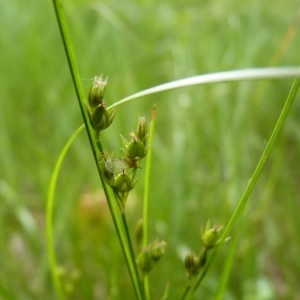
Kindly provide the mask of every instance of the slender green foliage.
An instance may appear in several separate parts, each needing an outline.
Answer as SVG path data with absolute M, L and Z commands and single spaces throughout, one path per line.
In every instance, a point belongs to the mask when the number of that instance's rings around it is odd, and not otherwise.
M 100 134 L 100 130 L 109 126 L 113 119 L 114 113 L 111 109 L 124 103 L 143 96 L 178 88 L 209 83 L 291 77 L 300 76 L 300 67 L 267 68 L 240 70 L 195 76 L 171 82 L 142 91 L 118 101 L 106 109 L 103 104 L 90 110 L 86 103 L 86 98 L 80 77 L 64 11 L 61 0 L 53 0 L 54 7 L 69 66 L 75 90 L 85 126 L 81 126 L 70 138 L 60 154 L 50 182 L 47 205 L 47 249 L 52 278 L 58 298 L 64 299 L 63 293 L 57 271 L 57 267 L 53 229 L 54 199 L 55 188 L 62 162 L 71 144 L 82 129 L 86 128 L 95 161 L 111 214 L 130 275 L 136 297 L 140 300 L 150 300 L 150 288 L 147 274 L 143 274 L 143 278 L 141 281 L 125 213 L 125 204 L 128 191 L 116 192 L 117 184 L 113 186 L 114 192 L 109 188 L 103 177 L 100 166 L 98 155 L 98 150 L 104 155 Z M 215 247 L 225 241 L 233 228 L 238 224 L 253 189 L 261 174 L 284 124 L 295 97 L 300 84 L 298 78 L 294 83 L 290 93 L 286 101 L 273 132 L 246 188 L 220 239 L 213 236 L 217 231 L 209 231 L 209 236 L 202 234 L 202 240 L 205 246 L 205 261 L 207 250 Z M 149 148 L 146 169 L 143 216 L 143 247 L 148 246 L 148 207 L 150 183 L 150 167 L 152 163 L 151 150 Z M 193 283 L 186 288 L 181 299 L 190 299 L 204 278 L 213 260 L 217 250 L 216 247 L 202 271 Z M 236 247 L 232 246 L 228 261 L 216 295 L 216 300 L 223 297 L 228 275 L 232 266 L 234 254 Z M 125 150 L 129 158 L 135 159 L 138 143 L 138 139 L 132 141 L 136 148 L 126 147 L 130 144 L 124 139 Z M 153 251 L 159 250 L 160 256 L 164 251 L 165 244 L 153 243 L 151 246 Z M 154 127 L 154 118 L 153 116 L 150 129 L 150 148 L 153 137 Z M 126 188 L 131 189 L 134 185 L 134 176 L 131 185 Z M 103 123 L 101 118 L 104 114 L 107 120 Z M 142 156 L 146 155 L 145 151 Z
M 223 241 L 229 235 L 234 225 L 236 225 L 238 221 L 241 217 L 246 205 L 249 198 L 258 180 L 273 149 L 281 131 L 286 121 L 289 112 L 295 99 L 296 95 L 300 85 L 300 79 L 296 79 L 293 84 L 291 88 L 290 92 L 286 100 L 280 115 L 277 121 L 273 131 L 267 144 L 256 167 L 240 200 L 233 214 L 224 230 L 222 237 Z
M 300 79 L 295 79 L 288 96 L 268 142 L 254 171 L 237 206 L 230 219 L 222 234 L 221 239 L 223 243 L 230 233 L 233 227 L 237 225 L 242 216 L 249 198 L 262 172 L 274 146 L 284 125 L 295 98 L 300 85 Z M 194 293 L 202 281 L 208 270 L 215 256 L 217 249 L 217 247 L 212 254 L 205 268 L 198 278 L 197 282 L 191 287 L 189 286 L 186 290 L 182 299 L 190 299 L 191 294 Z M 219 299 L 224 295 L 220 294 L 225 290 L 221 286 L 215 299 Z M 225 271 L 228 273 L 228 270 Z
M 148 141 L 148 150 L 146 162 L 145 173 L 144 189 L 143 206 L 143 246 L 146 246 L 148 242 L 148 217 L 149 211 L 148 213 L 149 201 L 150 179 L 151 166 L 152 162 L 152 145 L 154 133 L 155 124 L 156 112 L 156 107 L 153 107 L 152 114 L 151 122 L 150 125 Z
M 114 198 L 108 189 L 101 175 L 101 171 L 99 167 L 97 155 L 97 151 L 100 141 L 98 141 L 98 145 L 91 125 L 89 121 L 88 112 L 86 108 L 86 103 L 84 89 L 80 77 L 75 55 L 72 44 L 66 18 L 63 7 L 62 2 L 58 0 L 53 0 L 53 3 L 57 19 L 60 31 L 68 62 L 79 104 L 91 146 L 98 171 L 111 213 L 112 217 L 121 245 L 133 284 L 137 299 L 143 299 L 142 292 L 140 286 L 139 274 L 136 272 L 135 263 L 135 258 L 130 253 L 128 242 L 124 237 L 124 228 L 122 228 L 122 221 L 120 220 L 120 216 L 115 209 L 114 202 Z M 58 286 L 57 281 L 54 285 Z
M 152 110 L 152 115 L 149 132 L 148 143 L 148 151 L 146 160 L 145 175 L 144 185 L 143 208 L 143 235 L 142 233 L 143 239 L 143 247 L 146 247 L 148 243 L 148 228 L 149 202 L 150 180 L 150 174 L 152 162 L 152 145 L 154 134 L 156 115 L 156 107 L 154 106 Z M 146 300 L 150 299 L 149 279 L 148 275 L 144 275 L 143 278 L 144 288 Z
M 54 235 L 53 228 L 54 206 L 55 202 L 54 199 L 58 177 L 63 161 L 69 149 L 73 142 L 80 133 L 84 128 L 84 125 L 82 125 L 74 132 L 64 146 L 58 158 L 51 177 L 49 186 L 48 191 L 47 203 L 46 214 L 46 229 L 47 251 L 51 275 L 57 295 L 58 299 L 64 299 L 64 294 L 60 282 L 58 271 L 57 261 L 55 251 Z
M 113 108 L 125 103 L 134 99 L 140 98 L 144 96 L 158 93 L 170 90 L 197 85 L 209 84 L 214 83 L 229 82 L 251 80 L 279 79 L 282 78 L 294 78 L 300 76 L 300 67 L 272 67 L 268 68 L 257 68 L 219 72 L 194 76 L 173 81 L 144 90 L 131 95 L 117 101 L 108 108 Z
M 240 228 L 236 228 L 234 236 L 230 239 L 228 255 L 226 259 L 222 268 L 222 272 L 219 281 L 219 283 L 217 291 L 216 290 L 215 300 L 220 300 L 224 299 L 225 290 L 228 282 L 229 276 L 233 266 L 234 266 L 234 260 L 236 252 L 239 239 L 241 230 Z

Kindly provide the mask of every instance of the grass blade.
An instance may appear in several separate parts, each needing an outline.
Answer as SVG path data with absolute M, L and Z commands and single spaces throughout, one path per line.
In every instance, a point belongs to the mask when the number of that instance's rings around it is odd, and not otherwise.
M 141 91 L 130 96 L 124 98 L 108 107 L 111 108 L 118 106 L 134 99 L 153 94 L 184 87 L 189 87 L 189 86 L 206 84 L 237 81 L 252 80 L 272 79 L 291 78 L 300 77 L 300 67 L 275 67 L 271 68 L 258 68 L 239 70 L 233 70 L 229 71 L 206 74 L 185 78 L 179 80 L 173 81 L 160 85 Z
M 149 130 L 148 145 L 148 150 L 146 158 L 145 176 L 144 185 L 143 208 L 143 247 L 146 247 L 148 243 L 148 213 L 149 201 L 150 179 L 150 173 L 152 162 L 152 144 L 154 133 L 156 114 L 156 107 L 154 106 L 152 110 L 152 116 Z M 143 281 L 146 299 L 150 299 L 150 294 L 149 279 L 148 275 L 143 276 Z
M 285 123 L 288 115 L 300 86 L 300 79 L 295 79 L 292 86 L 288 96 L 271 135 L 267 144 L 255 169 L 236 208 L 223 232 L 221 239 L 224 241 L 229 235 L 232 229 L 239 221 L 244 211 L 249 198 L 261 174 L 274 146 Z M 189 299 L 192 292 L 193 294 L 202 281 L 210 266 L 217 252 L 218 248 L 216 248 L 211 255 L 207 264 L 202 273 L 200 274 L 196 283 L 191 290 L 189 288 L 186 292 L 187 297 L 181 299 Z M 222 299 L 223 297 L 224 289 L 220 286 L 214 299 Z M 229 274 L 229 270 L 225 270 L 227 274 L 223 275 L 226 276 Z M 221 280 L 221 284 L 223 284 Z
M 64 299 L 64 297 L 59 278 L 57 270 L 57 263 L 55 251 L 54 239 L 53 226 L 54 204 L 55 204 L 54 197 L 59 173 L 64 159 L 71 145 L 76 138 L 84 128 L 84 125 L 81 125 L 72 135 L 64 146 L 58 158 L 51 176 L 50 182 L 48 190 L 46 210 L 46 229 L 47 251 L 48 257 L 51 275 L 58 299 Z

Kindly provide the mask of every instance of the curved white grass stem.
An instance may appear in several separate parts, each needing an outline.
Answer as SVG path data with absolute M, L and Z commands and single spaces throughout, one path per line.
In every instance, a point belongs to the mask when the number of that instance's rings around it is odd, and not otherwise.
M 270 68 L 256 68 L 236 70 L 226 71 L 214 73 L 205 74 L 181 79 L 173 81 L 144 90 L 136 93 L 130 96 L 124 98 L 116 102 L 107 108 L 111 108 L 117 106 L 134 99 L 144 96 L 165 91 L 189 86 L 206 84 L 224 82 L 238 81 L 253 80 L 272 79 L 276 79 L 291 78 L 300 77 L 300 67 L 274 67 Z

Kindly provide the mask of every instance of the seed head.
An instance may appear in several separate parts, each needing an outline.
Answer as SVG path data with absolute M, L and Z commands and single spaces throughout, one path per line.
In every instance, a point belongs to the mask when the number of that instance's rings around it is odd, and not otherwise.
M 95 130 L 100 131 L 105 129 L 110 126 L 115 116 L 115 110 L 113 109 L 107 110 L 105 107 L 104 103 L 102 101 L 94 110 L 90 110 L 89 117 L 90 115 L 90 121 L 92 126 Z
M 89 94 L 88 99 L 89 108 L 94 109 L 101 104 L 103 100 L 103 96 L 106 88 L 107 82 L 107 78 L 103 79 L 103 75 L 101 75 L 95 77 Z
M 204 247 L 208 250 L 213 248 L 220 244 L 221 240 L 220 237 L 220 233 L 223 229 L 223 226 L 219 226 L 215 225 L 214 227 L 210 227 L 210 222 L 208 221 L 204 229 L 201 230 L 201 240 L 203 244 Z
M 139 254 L 137 258 L 137 263 L 143 273 L 144 274 L 148 274 L 165 253 L 166 243 L 165 241 L 160 241 L 156 240 L 151 243 L 142 250 Z

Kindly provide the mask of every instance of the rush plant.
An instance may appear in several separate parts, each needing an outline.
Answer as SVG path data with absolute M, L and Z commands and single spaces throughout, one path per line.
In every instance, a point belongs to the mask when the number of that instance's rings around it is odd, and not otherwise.
M 148 239 L 148 207 L 150 183 L 150 171 L 152 163 L 152 151 L 151 147 L 154 134 L 156 107 L 153 108 L 150 125 L 144 116 L 139 117 L 137 129 L 129 133 L 128 137 L 121 136 L 122 146 L 119 157 L 115 157 L 103 144 L 102 137 L 108 131 L 109 127 L 117 116 L 115 111 L 124 103 L 148 95 L 176 89 L 188 86 L 222 82 L 292 77 L 300 77 L 300 67 L 269 68 L 238 70 L 190 77 L 160 85 L 140 92 L 122 99 L 109 106 L 105 102 L 105 92 L 108 87 L 106 78 L 102 75 L 95 76 L 88 96 L 86 96 L 80 77 L 66 18 L 61 0 L 53 0 L 54 7 L 70 71 L 84 123 L 70 138 L 63 149 L 55 167 L 49 188 L 47 206 L 47 244 L 49 263 L 51 270 L 52 280 L 59 299 L 67 299 L 66 295 L 62 285 L 55 250 L 56 241 L 53 233 L 54 201 L 55 189 L 59 171 L 64 158 L 72 143 L 81 131 L 85 129 L 87 133 L 102 187 L 106 197 L 116 232 L 129 274 L 136 299 L 147 300 L 151 299 L 151 288 L 148 278 L 149 274 L 168 250 L 166 241 L 159 239 Z M 205 277 L 221 246 L 227 245 L 230 254 L 220 275 L 219 286 L 215 295 L 215 299 L 223 299 L 227 280 L 231 269 L 234 263 L 234 254 L 236 249 L 235 236 L 231 236 L 233 228 L 238 225 L 250 196 L 263 170 L 287 118 L 300 85 L 300 79 L 295 79 L 270 137 L 251 177 L 244 191 L 227 224 L 221 226 L 211 225 L 209 221 L 205 224 L 199 224 L 201 228 L 199 242 L 200 247 L 196 255 L 191 250 L 182 261 L 182 272 L 186 273 L 186 281 L 182 283 L 182 295 L 178 295 L 178 299 L 190 299 Z M 131 228 L 129 228 L 126 212 L 126 207 L 129 200 L 128 196 L 135 187 L 140 172 L 145 172 L 143 210 L 142 221 L 138 223 L 134 242 Z M 167 299 L 169 286 L 166 281 L 166 287 L 161 299 Z M 144 159 L 145 167 L 141 168 Z

